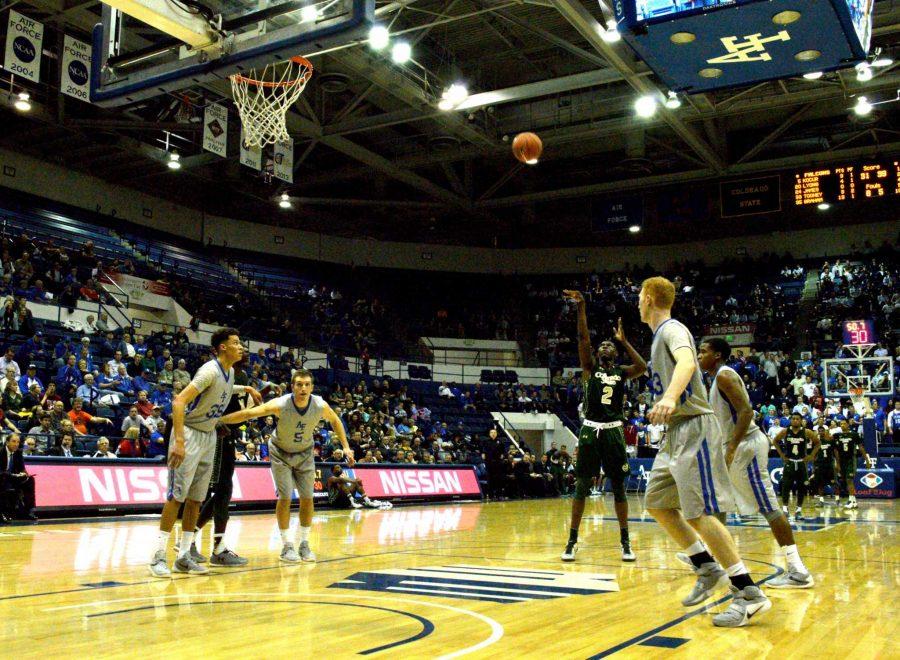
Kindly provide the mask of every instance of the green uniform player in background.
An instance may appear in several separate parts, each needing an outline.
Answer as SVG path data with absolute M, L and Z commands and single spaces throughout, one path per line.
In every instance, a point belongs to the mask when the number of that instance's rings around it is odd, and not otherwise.
M 783 462 L 783 469 L 781 483 L 781 496 L 785 515 L 789 514 L 790 492 L 796 491 L 796 504 L 795 519 L 802 520 L 802 506 L 805 498 L 808 480 L 808 464 L 814 460 L 819 451 L 819 441 L 817 435 L 810 430 L 805 428 L 802 414 L 794 412 L 790 418 L 790 425 L 775 437 L 772 442 Z M 808 444 L 813 447 L 811 454 L 807 451 Z
M 562 561 L 573 561 L 578 548 L 578 532 L 587 497 L 593 480 L 602 470 L 611 483 L 620 530 L 623 561 L 635 561 L 635 556 L 631 549 L 628 528 L 628 507 L 625 495 L 625 483 L 630 474 L 624 438 L 624 411 L 625 381 L 640 377 L 647 369 L 646 363 L 626 339 L 620 318 L 614 337 L 628 354 L 633 363 L 624 367 L 617 366 L 618 351 L 613 341 L 606 340 L 601 343 L 595 357 L 591 344 L 586 315 L 586 303 L 580 291 L 563 291 L 565 297 L 577 304 L 577 318 L 579 354 L 584 384 L 583 410 L 585 418 L 579 434 L 578 452 L 575 467 L 576 485 L 572 505 L 572 515 L 569 540 L 561 557 Z
M 849 509 L 858 509 L 858 504 L 856 499 L 855 480 L 857 465 L 856 458 L 857 454 L 862 455 L 867 465 L 871 462 L 865 450 L 862 438 L 856 430 L 851 431 L 849 423 L 845 420 L 840 422 L 841 432 L 834 440 L 838 460 L 839 474 L 839 479 L 841 483 L 845 484 L 849 494 L 848 502 L 844 508 Z M 839 498 L 837 504 L 841 504 Z
M 829 428 L 822 423 L 817 429 L 820 446 L 820 451 L 815 458 L 813 477 L 817 494 L 817 503 L 820 507 L 825 505 L 824 492 L 826 486 L 832 486 L 835 500 L 839 501 L 838 488 L 835 481 L 836 469 L 835 464 L 836 456 L 834 442 Z

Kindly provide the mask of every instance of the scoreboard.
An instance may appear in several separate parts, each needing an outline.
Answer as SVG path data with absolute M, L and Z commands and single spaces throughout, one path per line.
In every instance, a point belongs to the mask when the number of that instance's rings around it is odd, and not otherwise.
M 900 195 L 900 161 L 873 162 L 826 167 L 794 173 L 794 201 L 796 206 L 815 205 L 823 203 L 836 203 L 858 199 L 868 199 Z
M 868 345 L 876 343 L 874 324 L 872 320 L 849 320 L 843 322 L 843 343 L 846 345 Z

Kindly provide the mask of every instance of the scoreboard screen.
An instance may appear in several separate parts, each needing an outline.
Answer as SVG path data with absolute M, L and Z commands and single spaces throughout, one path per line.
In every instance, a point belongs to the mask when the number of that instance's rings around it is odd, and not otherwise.
M 813 205 L 824 203 L 837 203 L 859 199 L 868 199 L 900 195 L 900 161 L 866 163 L 819 168 L 795 173 L 794 184 L 794 201 L 796 206 Z
M 843 343 L 846 345 L 867 345 L 876 343 L 874 324 L 871 320 L 850 320 L 843 323 Z

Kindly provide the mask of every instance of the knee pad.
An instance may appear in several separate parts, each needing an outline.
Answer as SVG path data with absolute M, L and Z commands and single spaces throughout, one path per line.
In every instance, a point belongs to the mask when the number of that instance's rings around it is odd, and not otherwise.
M 768 523 L 785 515 L 781 511 L 776 509 L 762 514 Z
M 612 484 L 612 490 L 614 498 L 614 502 L 622 502 L 626 501 L 625 485 L 623 481 L 613 481 Z
M 592 479 L 580 477 L 576 479 L 574 499 L 579 500 L 586 500 L 590 492 L 592 484 Z

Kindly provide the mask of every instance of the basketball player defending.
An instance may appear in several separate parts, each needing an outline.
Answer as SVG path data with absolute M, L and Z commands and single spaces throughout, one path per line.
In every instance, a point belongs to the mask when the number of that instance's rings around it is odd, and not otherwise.
M 802 506 L 806 495 L 808 476 L 808 465 L 815 460 L 820 448 L 818 436 L 812 431 L 804 427 L 804 421 L 801 413 L 795 412 L 791 415 L 789 427 L 779 432 L 772 441 L 772 443 L 783 462 L 783 468 L 781 484 L 781 494 L 785 516 L 789 511 L 790 493 L 795 490 L 797 494 L 795 517 L 798 521 L 802 519 Z M 813 447 L 812 453 L 808 453 L 808 445 Z
M 697 362 L 694 339 L 686 327 L 670 317 L 675 295 L 673 283 L 661 276 L 644 280 L 639 296 L 640 317 L 653 331 L 649 386 L 655 402 L 648 416 L 652 424 L 668 424 L 667 441 L 655 458 L 646 489 L 645 504 L 648 511 L 690 558 L 698 580 L 682 604 L 693 607 L 711 597 L 719 583 L 730 577 L 733 599 L 728 608 L 712 618 L 715 626 L 734 627 L 747 625 L 755 615 L 769 610 L 772 604 L 753 582 L 739 555 L 734 542 L 724 526 L 713 514 L 734 508 L 730 482 L 724 456 L 720 428 L 710 405 Z
M 712 380 L 709 393 L 709 400 L 723 432 L 725 444 L 725 455 L 739 513 L 749 515 L 758 512 L 766 519 L 775 538 L 785 555 L 787 571 L 768 583 L 769 587 L 803 589 L 814 586 L 813 578 L 801 560 L 789 522 L 779 508 L 767 469 L 769 441 L 753 420 L 753 411 L 745 385 L 737 372 L 725 364 L 731 354 L 731 347 L 725 339 L 711 338 L 701 343 L 698 353 L 698 361 L 701 368 Z M 724 514 L 716 514 L 723 523 Z
M 313 448 L 313 436 L 319 421 L 323 419 L 331 425 L 342 446 L 349 466 L 354 464 L 353 453 L 349 446 L 344 427 L 340 419 L 323 398 L 313 394 L 313 373 L 304 369 L 296 370 L 291 379 L 291 392 L 261 405 L 231 413 L 221 419 L 226 424 L 237 424 L 247 420 L 272 415 L 278 418 L 276 430 L 270 441 L 270 462 L 277 493 L 276 516 L 283 544 L 280 559 L 285 562 L 314 562 L 316 558 L 310 548 L 309 539 L 313 514 L 313 503 L 315 472 Z M 299 524 L 300 537 L 299 555 L 289 531 L 290 509 L 292 493 L 296 487 L 300 499 Z
M 169 487 L 160 522 L 159 543 L 148 569 L 154 577 L 169 577 L 171 573 L 166 563 L 166 550 L 168 539 L 177 517 L 180 506 L 184 504 L 182 527 L 186 530 L 195 530 L 198 519 L 199 510 L 209 488 L 217 442 L 216 425 L 228 405 L 234 391 L 243 391 L 242 386 L 235 386 L 232 366 L 242 358 L 244 350 L 237 329 L 225 328 L 212 333 L 211 346 L 216 356 L 198 369 L 191 383 L 174 398 L 172 406 L 172 434 L 168 451 Z M 190 554 L 195 532 L 185 530 L 172 571 L 197 575 L 208 573 L 208 568 L 197 563 Z
M 601 342 L 595 360 L 590 341 L 585 301 L 580 291 L 565 290 L 564 295 L 577 304 L 578 346 L 584 384 L 584 419 L 578 442 L 578 457 L 575 465 L 576 485 L 572 503 L 572 513 L 569 540 L 561 557 L 562 561 L 574 561 L 578 546 L 578 531 L 593 478 L 598 476 L 601 468 L 611 483 L 615 509 L 619 525 L 623 561 L 633 562 L 636 558 L 631 549 L 628 526 L 628 505 L 625 493 L 625 481 L 630 475 L 623 429 L 624 413 L 625 381 L 642 376 L 646 372 L 647 364 L 626 339 L 620 318 L 614 338 L 621 343 L 633 363 L 623 367 L 617 366 L 618 352 L 614 343 L 608 340 Z

